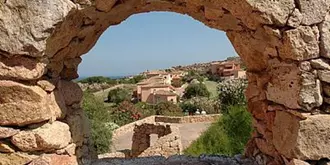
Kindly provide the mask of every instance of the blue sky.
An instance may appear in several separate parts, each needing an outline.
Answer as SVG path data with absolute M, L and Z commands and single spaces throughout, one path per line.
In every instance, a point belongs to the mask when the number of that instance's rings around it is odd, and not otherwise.
M 97 43 L 87 54 L 83 55 L 83 60 L 79 67 L 79 73 L 80 77 L 93 76 L 117 76 L 137 74 L 146 70 L 160 69 L 167 68 L 178 65 L 185 65 L 200 62 L 207 62 L 215 60 L 222 60 L 227 57 L 236 55 L 236 53 L 224 32 L 210 28 L 188 16 L 169 12 L 153 12 L 133 15 L 125 21 L 118 25 L 109 27 L 102 35 L 99 39 Z

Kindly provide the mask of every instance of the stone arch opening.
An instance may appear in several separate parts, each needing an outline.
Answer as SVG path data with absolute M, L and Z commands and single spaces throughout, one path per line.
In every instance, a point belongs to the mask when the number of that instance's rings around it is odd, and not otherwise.
M 112 25 L 118 24 L 133 14 L 154 11 L 168 11 L 187 14 L 210 27 L 225 31 L 237 52 L 247 65 L 248 71 L 249 85 L 247 90 L 248 108 L 253 115 L 256 130 L 246 149 L 246 155 L 257 159 L 260 164 L 282 164 L 296 159 L 314 161 L 330 157 L 328 138 L 330 133 L 329 96 L 330 71 L 329 60 L 329 2 L 325 0 L 307 1 L 309 0 L 265 1 L 235 0 L 122 0 L 56 0 L 49 2 L 33 0 L 8 0 L 0 2 L 0 109 L 0 128 L 7 131 L 0 131 L 1 139 L 15 146 L 12 154 L 1 152 L 0 160 L 6 163 L 14 158 L 20 157 L 18 164 L 24 164 L 29 162 L 41 153 L 54 153 L 46 155 L 54 159 L 65 159 L 70 162 L 73 158 L 66 155 L 75 155 L 80 163 L 88 164 L 92 153 L 89 149 L 88 126 L 84 121 L 84 114 L 80 107 L 81 91 L 77 85 L 69 80 L 77 78 L 77 67 L 81 60 L 80 56 L 90 50 L 104 30 Z M 51 133 L 61 141 L 55 141 L 48 137 L 47 133 Z M 42 126 L 38 124 L 50 121 Z

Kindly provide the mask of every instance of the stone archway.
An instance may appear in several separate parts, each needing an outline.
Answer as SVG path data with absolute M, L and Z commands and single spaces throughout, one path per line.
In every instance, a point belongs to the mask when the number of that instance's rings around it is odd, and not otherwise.
M 80 162 L 88 164 L 92 153 L 89 149 L 88 125 L 79 104 L 82 96 L 81 89 L 70 80 L 77 78 L 77 67 L 81 61 L 80 56 L 90 50 L 100 36 L 109 26 L 118 24 L 133 14 L 154 11 L 170 11 L 189 15 L 210 27 L 225 31 L 232 44 L 247 65 L 249 84 L 246 94 L 248 99 L 248 109 L 253 115 L 256 130 L 246 149 L 246 155 L 257 158 L 260 164 L 282 164 L 293 159 L 310 160 L 318 160 L 322 158 L 330 158 L 329 143 L 330 127 L 329 102 L 330 90 L 329 41 L 330 19 L 328 11 L 330 3 L 326 0 L 317 0 L 313 1 L 303 0 L 269 1 L 235 0 L 71 0 L 55 0 L 51 1 L 33 0 L 0 0 L 0 143 L 2 148 L 0 160 L 6 163 L 14 158 L 18 164 L 26 163 L 43 153 L 47 153 L 51 160 L 62 159 L 68 160 L 73 158 L 65 155 L 75 155 Z M 44 125 L 39 123 L 49 122 Z

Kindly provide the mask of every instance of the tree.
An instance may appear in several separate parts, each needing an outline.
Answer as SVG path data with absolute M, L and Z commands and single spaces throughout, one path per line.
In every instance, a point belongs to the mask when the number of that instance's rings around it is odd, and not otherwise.
M 191 84 L 187 87 L 185 91 L 184 98 L 190 99 L 190 98 L 199 96 L 204 97 L 209 97 L 210 95 L 210 93 L 207 88 L 205 84 L 201 83 L 196 83 L 198 84 Z
M 94 145 L 94 147 L 98 154 L 106 153 L 109 152 L 110 147 L 111 143 L 112 134 L 112 131 L 118 127 L 113 122 L 112 124 L 112 119 L 111 115 L 101 100 L 97 99 L 93 94 L 86 91 L 84 94 L 82 106 L 86 114 L 90 121 L 91 125 L 91 135 Z
M 112 102 L 118 104 L 124 101 L 128 101 L 131 100 L 131 96 L 132 96 L 131 92 L 126 89 L 122 88 L 116 88 L 116 89 L 109 91 L 108 96 L 108 102 Z
M 227 111 L 226 108 L 227 106 L 236 105 L 246 105 L 245 90 L 247 86 L 247 81 L 243 79 L 239 79 L 237 80 L 229 80 L 221 82 L 218 87 L 219 93 L 219 100 L 222 107 L 223 108 L 221 108 L 223 112 Z

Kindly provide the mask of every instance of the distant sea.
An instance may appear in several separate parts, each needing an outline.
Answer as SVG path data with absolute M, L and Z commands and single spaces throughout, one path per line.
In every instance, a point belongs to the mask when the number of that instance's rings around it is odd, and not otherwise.
M 113 79 L 119 79 L 127 77 L 130 77 L 126 75 L 127 76 L 103 76 L 106 77 Z M 94 77 L 92 76 L 80 76 L 80 77 L 76 79 L 74 79 L 78 81 L 89 77 Z

